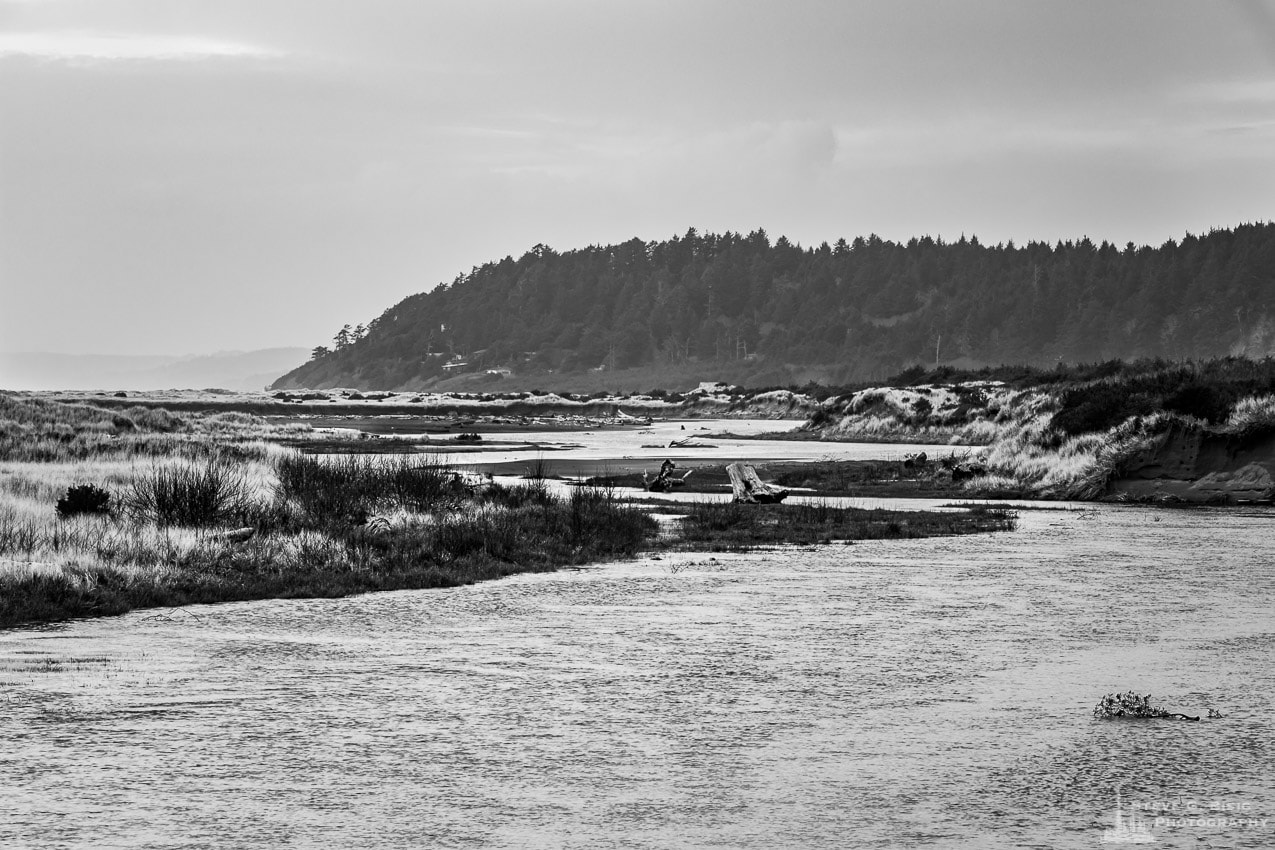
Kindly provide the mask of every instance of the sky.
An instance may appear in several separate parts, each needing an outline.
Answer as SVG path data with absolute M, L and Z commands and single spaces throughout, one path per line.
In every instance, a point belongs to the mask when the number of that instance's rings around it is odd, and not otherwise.
M 0 0 L 0 351 L 133 354 L 182 354 L 328 344 L 341 325 L 369 321 L 398 300 L 542 242 L 558 250 L 686 233 L 764 230 L 807 246 L 874 233 L 886 238 L 975 235 L 986 243 L 1081 238 L 1154 245 L 1194 232 L 1275 218 L 1275 0 L 668 0 Z

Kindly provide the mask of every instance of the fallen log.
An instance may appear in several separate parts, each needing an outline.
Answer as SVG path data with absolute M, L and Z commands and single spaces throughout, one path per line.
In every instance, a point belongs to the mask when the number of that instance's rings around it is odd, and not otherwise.
M 236 529 L 216 532 L 209 535 L 210 538 L 223 540 L 229 542 L 239 542 L 244 541 L 254 536 L 256 529 L 252 527 L 244 527 Z
M 739 463 L 732 463 L 727 466 L 727 472 L 730 477 L 735 503 L 761 504 L 782 502 L 789 494 L 788 490 L 775 485 L 762 482 L 752 466 Z

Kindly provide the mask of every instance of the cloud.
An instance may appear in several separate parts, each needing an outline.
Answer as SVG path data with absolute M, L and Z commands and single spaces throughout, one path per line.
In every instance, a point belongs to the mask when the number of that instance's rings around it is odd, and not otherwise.
M 145 34 L 111 34 L 71 31 L 54 32 L 0 33 L 0 57 L 17 56 L 74 63 L 112 61 L 185 61 L 215 58 L 274 58 L 282 56 L 281 52 L 260 46 L 201 37 Z

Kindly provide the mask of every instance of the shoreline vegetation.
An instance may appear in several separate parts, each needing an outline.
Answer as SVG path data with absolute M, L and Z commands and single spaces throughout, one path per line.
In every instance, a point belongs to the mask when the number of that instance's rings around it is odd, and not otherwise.
M 432 456 L 307 455 L 287 445 L 308 430 L 294 423 L 278 424 L 241 412 L 185 414 L 138 406 L 114 410 L 0 393 L 0 628 L 117 614 L 136 609 L 264 598 L 336 597 L 378 590 L 459 586 L 524 572 L 540 572 L 673 550 L 712 551 L 861 539 L 898 539 L 1011 530 L 1016 520 L 1011 510 L 975 508 L 940 512 L 883 511 L 801 505 L 755 507 L 709 502 L 675 504 L 679 517 L 657 520 L 652 506 L 624 498 L 613 486 L 581 486 L 560 497 L 542 477 L 510 485 L 459 472 Z
M 985 506 L 939 512 L 889 512 L 805 505 L 739 506 L 711 501 L 650 504 L 622 495 L 621 488 L 642 486 L 631 465 L 610 475 L 599 470 L 563 497 L 547 480 L 555 463 L 546 458 L 518 485 L 448 468 L 442 453 L 502 448 L 518 431 L 605 427 L 638 431 L 650 423 L 611 399 L 572 399 L 559 406 L 543 393 L 522 413 L 480 397 L 462 399 L 465 414 L 375 417 L 368 394 L 349 391 L 338 404 L 363 405 L 349 420 L 334 416 L 327 401 L 211 395 L 211 405 L 180 398 L 168 406 L 147 394 L 73 400 L 0 392 L 0 626 L 229 599 L 336 596 L 373 590 L 438 587 L 679 549 L 715 549 L 984 532 L 1014 528 L 1013 511 Z M 655 402 L 676 414 L 781 419 L 810 409 L 798 433 L 810 440 L 888 439 L 950 446 L 946 452 L 877 461 L 757 462 L 764 476 L 778 485 L 819 496 L 1093 500 L 1220 504 L 1269 503 L 1275 491 L 1275 360 L 1226 359 L 1188 363 L 1110 363 L 1040 372 L 1009 367 L 974 374 L 916 368 L 895 377 L 894 386 L 752 393 L 713 383 L 682 394 L 655 393 L 624 404 Z M 725 466 L 701 456 L 684 492 L 725 493 Z M 261 416 L 248 411 L 258 402 L 290 413 Z

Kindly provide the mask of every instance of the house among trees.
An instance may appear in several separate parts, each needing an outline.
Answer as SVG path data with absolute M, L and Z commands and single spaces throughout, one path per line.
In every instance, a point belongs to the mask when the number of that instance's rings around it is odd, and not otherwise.
M 447 363 L 443 364 L 442 369 L 447 372 L 460 372 L 468 369 L 469 363 L 459 355 L 454 355 Z

